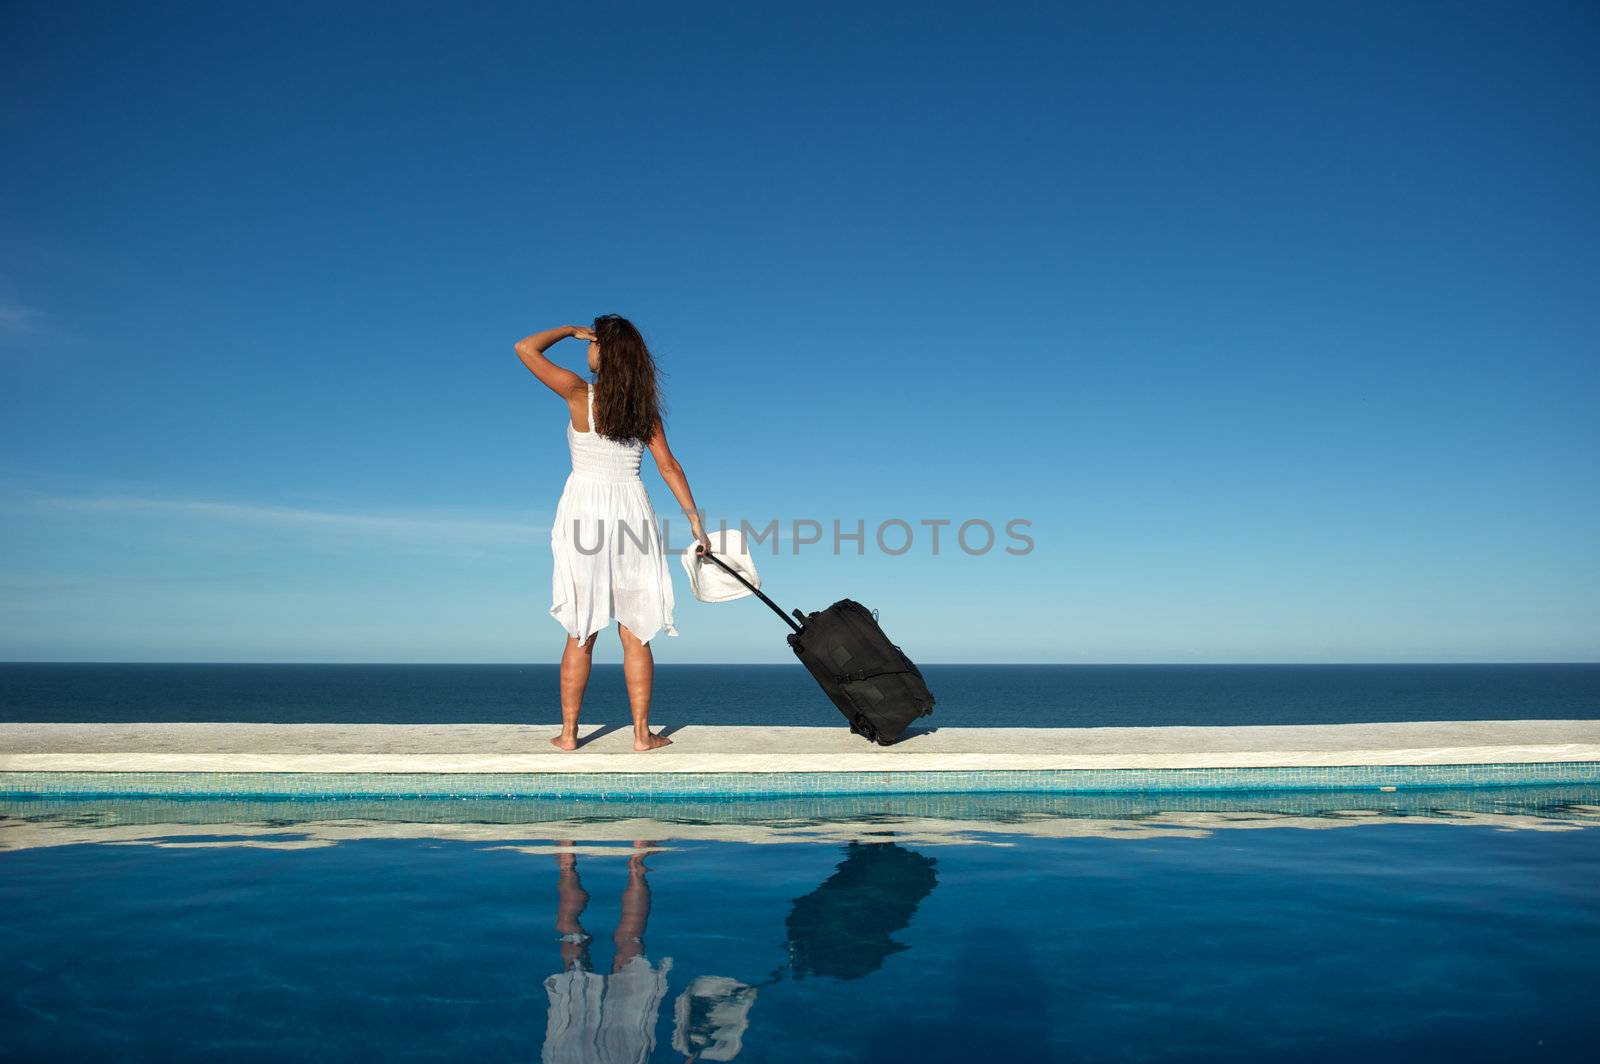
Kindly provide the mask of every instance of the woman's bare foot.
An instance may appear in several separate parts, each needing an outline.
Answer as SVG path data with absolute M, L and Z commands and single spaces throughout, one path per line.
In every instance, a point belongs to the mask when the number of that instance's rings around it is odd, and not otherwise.
M 636 734 L 634 744 L 635 752 L 645 752 L 672 744 L 672 740 L 663 735 L 646 733 L 642 738 Z
M 561 736 L 553 737 L 549 740 L 551 744 L 564 751 L 572 751 L 576 750 L 578 745 L 575 737 Z

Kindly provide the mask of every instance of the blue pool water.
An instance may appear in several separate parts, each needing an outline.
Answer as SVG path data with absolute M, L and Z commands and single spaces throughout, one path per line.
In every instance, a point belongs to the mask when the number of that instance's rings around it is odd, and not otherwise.
M 655 1060 L 827 1061 L 1587 1059 L 1600 1028 L 1594 1005 L 1600 969 L 1600 788 L 1521 789 L 1426 794 L 920 798 L 618 806 L 542 801 L 0 802 L 0 1056 L 15 1059 L 220 1060 Z
M 942 726 L 1127 726 L 1301 724 L 1433 720 L 1600 719 L 1600 664 L 1513 664 L 1509 665 L 1244 665 L 1198 666 L 929 665 L 923 669 L 939 703 L 930 722 Z M 389 723 L 542 723 L 558 721 L 556 665 L 397 665 L 0 663 L 0 721 L 61 722 L 203 721 Z M 804 671 L 793 662 L 779 665 L 660 665 L 651 719 L 661 725 L 706 724 L 837 725 L 840 718 Z M 591 680 L 583 719 L 595 723 L 624 723 L 629 717 L 619 665 L 600 665 Z

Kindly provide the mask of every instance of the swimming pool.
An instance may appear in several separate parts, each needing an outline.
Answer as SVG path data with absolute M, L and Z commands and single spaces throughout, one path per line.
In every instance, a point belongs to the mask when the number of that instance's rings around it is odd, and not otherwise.
M 900 796 L 649 803 L 403 799 L 274 801 L 21 799 L 0 802 L 0 1057 L 194 1059 L 897 1060 L 1504 1058 L 1510 1054 L 1586 1055 L 1600 1027 L 1591 1008 L 1600 972 L 1600 787 L 1574 786 L 1395 793 Z

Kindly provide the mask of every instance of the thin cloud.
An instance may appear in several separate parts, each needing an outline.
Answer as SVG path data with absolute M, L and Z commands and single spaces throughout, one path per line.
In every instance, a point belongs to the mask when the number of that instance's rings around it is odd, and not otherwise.
M 350 536 L 379 536 L 415 542 L 471 544 L 524 543 L 548 530 L 547 526 L 531 523 L 452 516 L 381 514 L 324 510 L 245 503 L 119 496 L 92 498 L 52 498 L 41 500 L 43 505 L 55 508 L 114 515 L 158 514 L 246 524 L 263 527 Z
M 20 339 L 47 335 L 51 332 L 46 317 L 42 311 L 13 300 L 0 298 L 0 339 Z
M 146 588 L 202 588 L 220 585 L 250 587 L 270 582 L 280 585 L 294 575 L 276 571 L 248 571 L 202 572 L 144 575 L 122 572 L 97 572 L 90 578 L 11 578 L 6 574 L 0 574 L 0 601 L 9 596 L 25 597 L 46 594 L 101 593 L 109 587 Z M 315 583 L 323 578 L 309 575 L 308 582 Z

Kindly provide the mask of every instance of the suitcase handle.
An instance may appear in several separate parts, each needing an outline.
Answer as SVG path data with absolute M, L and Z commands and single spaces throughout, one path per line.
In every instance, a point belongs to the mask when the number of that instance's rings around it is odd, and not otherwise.
M 861 669 L 848 673 L 836 674 L 835 678 L 836 682 L 841 684 L 861 682 L 883 676 L 908 674 L 913 670 L 907 669 L 889 669 L 873 671 L 865 669 Z
M 803 630 L 802 626 L 793 620 L 771 599 L 747 580 L 738 572 L 718 558 L 709 549 L 697 554 L 697 557 L 710 560 L 732 576 L 757 596 L 797 633 Z

